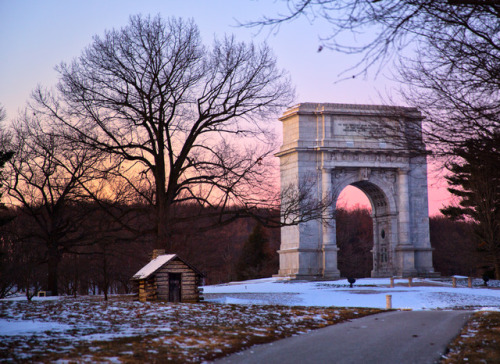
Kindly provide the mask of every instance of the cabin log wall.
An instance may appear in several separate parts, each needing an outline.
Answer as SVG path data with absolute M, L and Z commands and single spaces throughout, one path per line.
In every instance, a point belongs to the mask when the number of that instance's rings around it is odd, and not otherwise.
M 138 281 L 139 287 L 139 300 L 143 302 L 159 300 L 169 301 L 169 273 L 181 273 L 181 302 L 200 302 L 200 293 L 198 287 L 201 283 L 201 275 L 193 270 L 193 269 L 180 260 L 174 259 L 166 264 L 155 272 L 149 279 L 145 279 Z

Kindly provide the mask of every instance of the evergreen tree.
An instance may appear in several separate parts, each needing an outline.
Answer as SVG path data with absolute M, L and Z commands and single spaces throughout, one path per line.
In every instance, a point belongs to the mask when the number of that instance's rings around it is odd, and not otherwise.
M 245 280 L 249 279 L 262 278 L 261 271 L 268 259 L 266 252 L 266 246 L 268 241 L 263 228 L 261 224 L 257 224 L 243 246 L 240 257 L 236 265 L 237 280 Z
M 460 199 L 458 205 L 446 207 L 440 210 L 444 215 L 456 220 L 471 220 L 475 221 L 474 233 L 476 237 L 479 249 L 485 252 L 487 264 L 493 266 L 496 279 L 500 279 L 500 133 L 495 133 L 492 138 L 471 139 L 466 141 L 464 148 L 456 149 L 456 154 L 462 162 L 451 163 L 448 168 L 452 174 L 446 178 L 450 186 L 448 190 Z

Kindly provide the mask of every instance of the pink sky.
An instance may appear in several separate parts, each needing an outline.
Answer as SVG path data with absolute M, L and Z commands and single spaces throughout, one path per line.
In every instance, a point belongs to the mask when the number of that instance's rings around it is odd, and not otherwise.
M 297 90 L 297 102 L 315 102 L 381 104 L 391 99 L 403 105 L 396 93 L 400 85 L 393 81 L 390 61 L 382 69 L 374 69 L 365 77 L 347 77 L 343 72 L 359 62 L 360 55 L 347 55 L 326 50 L 318 53 L 319 37 L 329 34 L 328 24 L 301 19 L 284 25 L 275 33 L 269 29 L 259 32 L 255 28 L 251 29 L 236 26 L 238 21 L 255 20 L 264 14 L 271 15 L 284 10 L 282 2 L 242 0 L 188 0 L 167 2 L 160 0 L 137 1 L 133 0 L 90 0 L 84 1 L 48 0 L 41 1 L 35 0 L 11 1 L 0 0 L 0 48 L 2 62 L 0 66 L 0 102 L 6 109 L 8 120 L 12 120 L 26 103 L 32 90 L 39 84 L 51 88 L 57 83 L 57 76 L 54 67 L 63 61 L 69 62 L 91 43 L 93 35 L 102 35 L 106 29 L 119 28 L 127 24 L 129 16 L 137 13 L 192 18 L 198 24 L 204 43 L 210 43 L 214 37 L 221 37 L 225 34 L 233 34 L 241 41 L 267 42 L 277 57 L 279 66 L 289 71 Z M 429 215 L 437 214 L 443 202 L 447 202 L 448 194 L 443 186 L 442 177 L 431 173 L 429 177 Z M 347 192 L 352 203 L 366 201 L 366 197 L 360 198 L 358 194 Z M 277 129 L 281 129 L 280 121 L 275 120 Z
M 339 198 L 338 206 L 350 208 L 356 207 L 357 204 L 362 207 L 371 209 L 370 202 L 364 193 L 360 190 L 353 186 L 347 186 L 342 192 Z M 441 215 L 439 210 L 445 204 L 449 203 L 450 199 L 450 195 L 444 186 L 439 188 L 431 185 L 429 188 L 429 216 Z
M 447 184 L 443 177 L 444 170 L 431 161 L 428 161 L 428 196 L 429 216 L 441 215 L 439 210 L 445 206 L 452 203 L 453 199 L 451 195 L 447 190 Z M 353 186 L 349 186 L 343 190 L 340 196 L 340 205 L 345 205 L 352 208 L 358 204 L 364 207 L 370 208 L 370 204 L 368 199 L 362 191 Z

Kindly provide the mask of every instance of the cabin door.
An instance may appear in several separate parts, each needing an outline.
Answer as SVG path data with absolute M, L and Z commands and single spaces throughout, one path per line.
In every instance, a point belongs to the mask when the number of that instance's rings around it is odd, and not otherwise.
M 180 302 L 181 300 L 181 273 L 169 273 L 169 302 Z

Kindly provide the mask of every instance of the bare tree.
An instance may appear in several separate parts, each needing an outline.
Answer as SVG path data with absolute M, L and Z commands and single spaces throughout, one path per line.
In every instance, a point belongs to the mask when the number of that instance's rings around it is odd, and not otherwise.
M 466 0 L 462 1 L 392 0 L 373 1 L 369 0 L 282 0 L 287 6 L 287 12 L 273 16 L 266 16 L 245 26 L 276 27 L 300 17 L 327 22 L 331 26 L 330 32 L 320 38 L 320 47 L 347 53 L 358 53 L 363 55 L 363 59 L 350 70 L 354 76 L 367 72 L 371 65 L 386 65 L 389 57 L 399 56 L 404 95 L 409 103 L 421 110 L 426 120 L 423 132 L 427 143 L 438 153 L 449 153 L 467 139 L 476 135 L 491 137 L 491 133 L 499 127 L 499 99 L 498 95 L 500 43 L 498 36 L 500 21 L 500 5 L 499 1 Z M 397 135 L 391 132 L 389 136 L 396 140 Z
M 14 291 L 15 287 L 12 270 L 13 266 L 13 261 L 11 245 L 9 239 L 3 231 L 0 234 L 0 298 L 3 298 L 10 294 Z M 1 189 L 3 178 L 3 170 L 5 163 L 15 154 L 10 150 L 0 150 L 0 200 L 2 197 Z M 0 226 L 5 225 L 13 219 L 15 215 L 5 207 L 4 203 L 0 202 Z M 6 119 L 6 113 L 2 105 L 0 105 L 0 123 Z M 3 146 L 5 142 L 4 138 L 2 137 L 3 133 L 0 133 L 0 142 Z
M 310 21 L 326 22 L 330 27 L 329 33 L 319 36 L 319 51 L 325 48 L 350 54 L 358 53 L 363 55 L 362 60 L 352 68 L 357 74 L 366 72 L 369 67 L 376 64 L 383 65 L 391 58 L 416 41 L 423 41 L 437 34 L 445 34 L 456 27 L 472 34 L 476 32 L 476 20 L 498 19 L 500 12 L 500 5 L 498 1 L 466 0 L 461 1 L 447 0 L 441 1 L 411 0 L 281 0 L 287 9 L 283 12 L 273 15 L 265 15 L 260 19 L 241 24 L 248 27 L 271 27 L 277 31 L 282 24 L 304 17 Z
M 121 158 L 121 177 L 130 183 L 142 200 L 154 206 L 156 210 L 156 246 L 165 248 L 171 245 L 170 237 L 176 222 L 192 221 L 194 216 L 178 216 L 175 206 L 188 203 L 198 205 L 204 214 L 208 211 L 219 216 L 218 223 L 224 223 L 239 216 L 251 214 L 261 204 L 269 200 L 273 181 L 267 161 L 275 149 L 274 137 L 267 128 L 267 120 L 274 118 L 279 110 L 293 99 L 293 91 L 286 73 L 277 68 L 275 59 L 267 46 L 240 43 L 230 36 L 217 41 L 210 48 L 202 46 L 197 27 L 190 21 L 132 16 L 129 25 L 121 29 L 107 32 L 104 37 L 95 37 L 93 43 L 72 64 L 61 64 L 58 68 L 61 78 L 58 86 L 60 100 L 38 89 L 37 100 L 44 107 L 42 112 L 50 113 L 74 130 L 77 135 L 74 141 Z
M 54 295 L 58 295 L 57 270 L 62 254 L 72 246 L 84 243 L 85 232 L 82 228 L 82 221 L 86 216 L 81 210 L 74 208 L 75 203 L 85 198 L 86 185 L 94 185 L 101 176 L 101 172 L 97 172 L 96 167 L 102 163 L 102 156 L 97 152 L 88 148 L 77 148 L 56 135 L 50 127 L 52 119 L 46 120 L 42 115 L 38 115 L 28 108 L 26 112 L 10 129 L 9 142 L 1 146 L 9 150 L 15 150 L 15 155 L 6 163 L 6 177 L 4 185 L 7 202 L 12 206 L 17 206 L 19 212 L 31 221 L 19 233 L 19 242 L 34 245 L 43 244 L 46 250 L 43 260 L 48 264 L 48 288 Z
M 462 148 L 466 142 L 472 138 L 485 139 L 493 138 L 500 127 L 500 98 L 499 94 L 500 76 L 500 41 L 498 34 L 500 23 L 500 12 L 463 12 L 456 16 L 456 22 L 451 24 L 446 31 L 427 34 L 426 41 L 420 45 L 419 54 L 416 58 L 402 60 L 400 68 L 400 79 L 406 86 L 402 93 L 409 103 L 418 107 L 422 110 L 426 120 L 425 134 L 427 142 L 437 154 L 454 154 L 457 148 Z
M 0 150 L 0 188 L 2 187 L 2 183 L 3 177 L 2 171 L 6 162 L 14 155 L 14 151 L 3 148 L 1 148 L 5 150 Z M 0 201 L 0 227 L 10 221 L 14 217 L 7 212 L 4 204 Z M 0 103 L 0 124 L 6 119 L 6 113 L 2 105 Z M 4 133 L 0 133 L 0 142 L 2 145 L 6 143 L 4 136 L 3 138 Z M 0 192 L 0 200 L 2 195 Z

